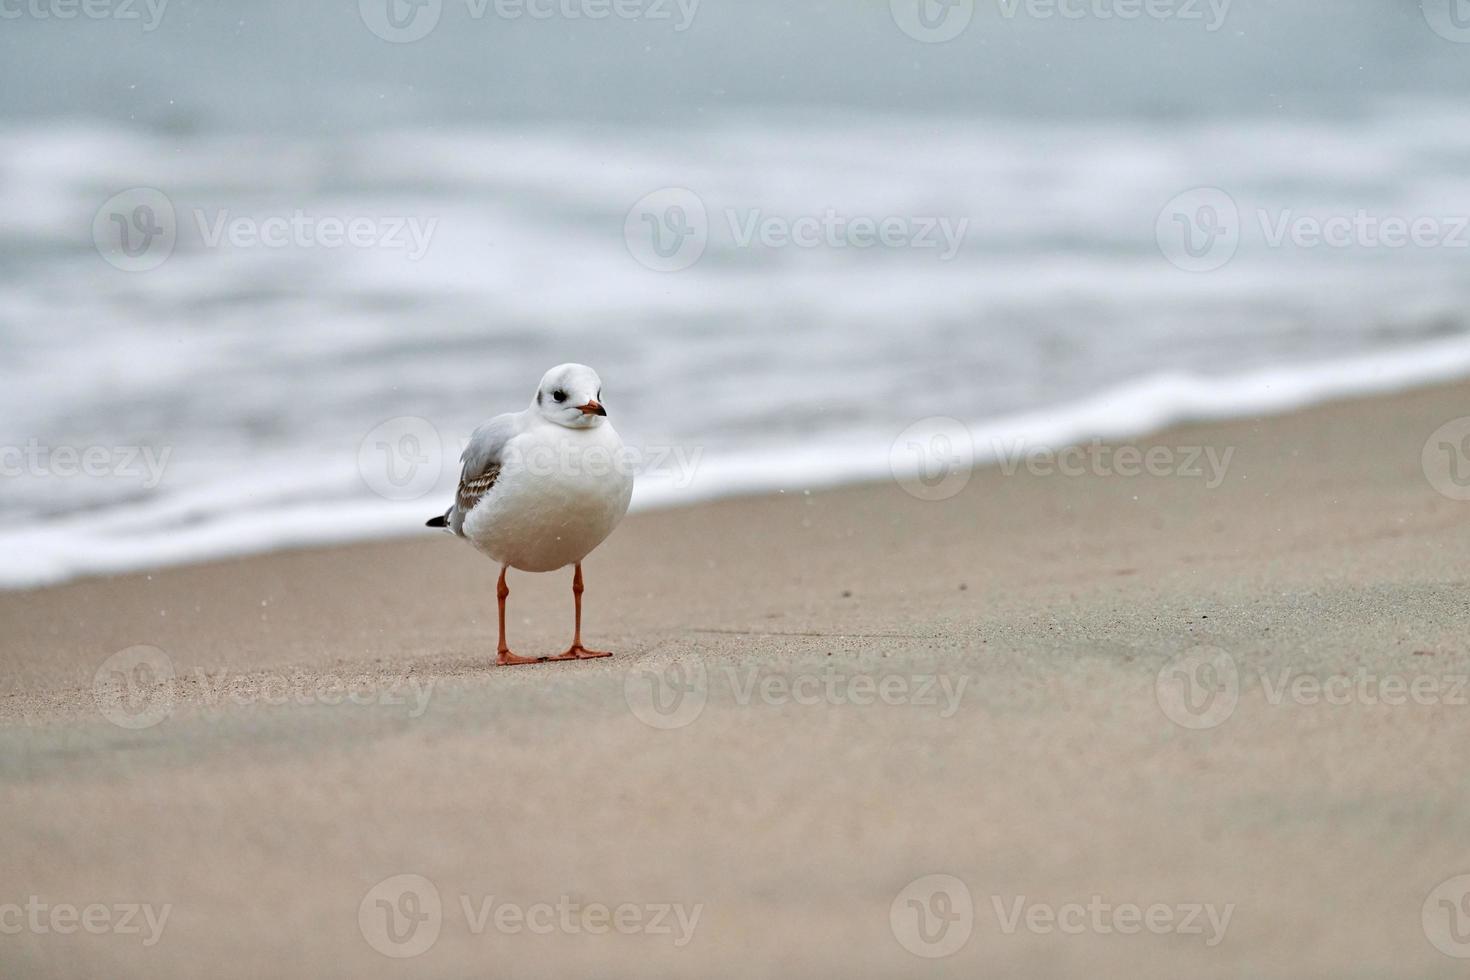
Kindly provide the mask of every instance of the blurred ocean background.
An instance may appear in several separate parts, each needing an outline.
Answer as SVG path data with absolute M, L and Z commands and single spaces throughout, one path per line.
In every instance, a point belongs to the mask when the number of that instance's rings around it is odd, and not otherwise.
M 372 0 L 129 3 L 140 19 L 38 16 L 53 0 L 15 0 L 0 19 L 0 441 L 0 587 L 302 544 L 418 532 L 451 496 L 459 441 L 485 416 L 524 407 L 547 366 L 582 360 L 601 372 L 611 419 L 631 446 L 680 447 L 699 462 L 691 480 L 655 473 L 639 485 L 639 506 L 886 477 L 898 434 L 927 417 L 971 424 L 982 461 L 999 439 L 1047 442 L 1136 433 L 1178 420 L 1248 414 L 1470 373 L 1470 234 L 1455 219 L 1470 214 L 1470 45 L 1447 38 L 1412 0 L 1237 3 L 1200 19 L 1043 18 L 992 0 L 947 44 L 915 39 L 886 2 L 642 1 L 640 18 L 506 18 L 462 0 L 444 0 L 426 37 L 398 44 L 374 34 Z M 958 249 L 743 243 L 730 224 L 824 216 L 965 226 Z M 1272 246 L 1256 216 L 1430 218 L 1446 239 L 1437 245 Z M 687 269 L 659 272 L 640 260 L 638 201 L 671 187 L 692 193 L 708 214 L 708 246 Z M 368 223 L 374 242 L 339 246 L 211 241 L 221 222 L 293 219 Z M 105 243 L 117 194 L 126 226 L 143 187 L 175 212 L 173 249 L 131 266 Z M 1238 246 L 1217 269 L 1190 268 L 1166 242 L 1181 206 L 1203 236 L 1218 213 L 1200 187 L 1221 189 L 1238 211 Z M 102 447 L 114 465 L 95 476 L 56 473 L 56 449 Z M 428 479 L 380 478 L 396 452 Z M 130 452 L 167 459 L 156 481 Z

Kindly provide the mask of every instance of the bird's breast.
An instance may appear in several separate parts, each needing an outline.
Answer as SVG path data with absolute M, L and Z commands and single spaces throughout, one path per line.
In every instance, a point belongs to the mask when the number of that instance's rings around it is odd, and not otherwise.
M 550 570 L 580 560 L 608 536 L 627 511 L 633 482 L 632 464 L 615 433 L 601 433 L 605 426 L 590 430 L 567 430 L 525 440 L 525 444 L 509 448 L 497 483 L 466 518 L 466 535 L 491 557 L 528 571 Z

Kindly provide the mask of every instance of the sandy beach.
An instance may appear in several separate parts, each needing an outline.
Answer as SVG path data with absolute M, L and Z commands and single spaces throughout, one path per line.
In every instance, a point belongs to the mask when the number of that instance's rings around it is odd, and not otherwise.
M 1470 845 L 1470 789 L 1462 760 L 1470 733 L 1469 505 L 1439 492 L 1420 458 L 1431 432 L 1467 412 L 1470 384 L 1312 408 L 1286 417 L 1177 428 L 1130 444 L 1168 470 L 1125 476 L 1128 456 L 1089 450 L 1070 475 L 1044 463 L 980 469 L 954 497 L 923 501 L 895 483 L 725 501 L 633 516 L 586 564 L 587 642 L 617 652 L 609 661 L 494 668 L 494 566 L 445 535 L 271 555 L 0 595 L 0 882 L 0 972 L 7 976 L 744 976 L 1446 977 L 1463 975 Z M 511 576 L 511 644 L 522 654 L 558 652 L 570 639 L 570 574 Z

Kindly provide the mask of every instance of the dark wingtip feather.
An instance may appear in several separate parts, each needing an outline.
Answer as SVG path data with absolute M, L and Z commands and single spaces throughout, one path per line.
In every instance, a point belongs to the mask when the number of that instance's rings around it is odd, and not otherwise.
M 425 526 L 432 528 L 445 528 L 448 526 L 447 521 L 447 515 L 439 515 L 428 520 Z

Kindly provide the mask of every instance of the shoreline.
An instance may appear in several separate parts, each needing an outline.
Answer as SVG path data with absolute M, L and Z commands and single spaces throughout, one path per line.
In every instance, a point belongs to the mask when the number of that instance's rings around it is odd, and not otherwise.
M 947 420 L 968 444 L 961 451 L 978 468 L 1002 463 L 1012 447 L 1055 449 L 1093 442 L 1140 442 L 1177 428 L 1279 416 L 1337 402 L 1400 394 L 1457 383 L 1470 376 L 1470 338 L 1450 338 L 1333 360 L 1214 377 L 1179 373 L 1143 376 L 1070 402 L 973 421 Z M 0 569 L 0 592 L 33 590 L 80 580 L 190 566 L 286 551 L 392 540 L 411 540 L 436 504 L 453 497 L 457 438 L 440 430 L 442 480 L 435 490 L 415 500 L 396 503 L 383 499 L 344 499 L 329 505 L 292 504 L 265 510 L 242 506 L 249 495 L 220 510 L 195 488 L 187 492 L 206 517 L 188 522 L 189 509 L 176 500 L 162 499 L 141 505 L 142 513 L 70 516 L 60 524 L 0 531 L 0 547 L 29 557 L 30 565 Z M 642 458 L 657 463 L 635 486 L 633 512 L 652 512 L 773 494 L 831 490 L 879 483 L 911 473 L 914 465 L 901 450 L 907 431 L 867 435 L 839 448 L 834 443 L 782 447 L 718 458 L 706 457 L 704 447 L 666 446 L 668 459 L 653 452 Z M 116 521 L 167 528 L 118 547 Z M 368 475 L 348 467 L 327 484 L 363 482 Z M 937 417 L 916 422 L 922 436 L 932 434 Z

